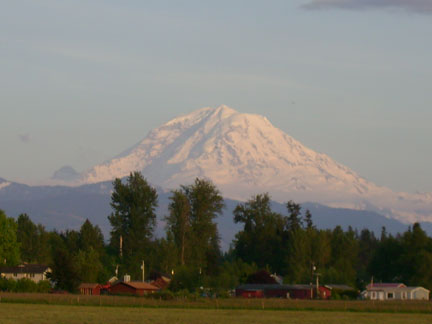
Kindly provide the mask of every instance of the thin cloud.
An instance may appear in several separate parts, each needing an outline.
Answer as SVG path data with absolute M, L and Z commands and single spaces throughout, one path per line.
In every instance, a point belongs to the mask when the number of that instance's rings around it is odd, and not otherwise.
M 396 9 L 413 12 L 420 13 L 428 14 L 432 14 L 432 0 L 309 0 L 309 2 L 303 5 L 302 8 L 307 9 L 313 10 L 322 9 L 348 9 L 352 10 L 371 9 Z
M 21 142 L 24 143 L 29 143 L 31 140 L 30 134 L 19 134 L 18 136 Z

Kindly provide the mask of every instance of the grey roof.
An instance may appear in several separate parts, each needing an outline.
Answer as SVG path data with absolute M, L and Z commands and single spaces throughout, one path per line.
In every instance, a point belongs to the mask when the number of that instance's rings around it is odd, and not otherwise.
M 45 273 L 50 268 L 46 265 L 36 264 L 20 264 L 22 265 L 14 266 L 6 266 L 0 267 L 0 272 L 3 273 Z
M 324 286 L 330 289 L 338 290 L 349 291 L 353 291 L 356 290 L 352 287 L 347 285 L 337 284 L 326 284 Z
M 312 289 L 316 286 L 312 285 L 300 284 L 289 285 L 271 284 L 270 284 L 244 284 L 239 286 L 235 289 L 246 290 L 299 290 Z

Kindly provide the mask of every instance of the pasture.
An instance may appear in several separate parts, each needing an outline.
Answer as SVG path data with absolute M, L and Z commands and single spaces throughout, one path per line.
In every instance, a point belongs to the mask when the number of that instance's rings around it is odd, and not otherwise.
M 117 296 L 97 296 L 38 294 L 0 293 L 0 324 L 19 324 L 23 323 L 42 324 L 91 324 L 129 323 L 156 324 L 160 323 L 215 324 L 292 323 L 306 324 L 311 323 L 329 323 L 333 324 L 344 323 L 384 323 L 389 324 L 396 323 L 412 324 L 432 323 L 432 303 L 428 301 L 408 302 L 395 301 L 389 302 L 357 301 L 337 301 L 266 299 L 243 299 L 239 298 L 217 299 L 202 298 L 190 299 L 179 298 L 168 300 L 152 298 Z
M 100 306 L 134 308 L 171 308 L 245 310 L 283 310 L 296 311 L 294 310 L 321 311 L 363 312 L 394 313 L 419 313 L 432 314 L 432 301 L 375 301 L 353 300 L 348 301 L 340 300 L 312 300 L 280 299 L 254 299 L 232 298 L 220 298 L 216 299 L 208 298 L 175 298 L 168 300 L 163 300 L 162 298 L 146 297 L 116 296 L 92 296 L 86 295 L 64 294 L 14 293 L 0 293 L 0 305 L 7 303 L 36 304 L 64 305 L 73 306 Z
M 232 324 L 241 324 L 286 323 L 290 324 L 329 323 L 336 324 L 341 323 L 360 324 L 364 323 L 409 324 L 428 324 L 432 322 L 432 315 L 428 314 L 386 313 L 342 312 L 336 311 L 332 312 L 320 311 L 245 310 L 237 309 L 198 309 L 164 308 L 112 307 L 28 304 L 1 303 L 0 308 L 0 323 L 5 324 L 25 324 L 29 323 L 36 324 L 112 324 L 116 323 L 135 324 L 164 324 L 168 323 L 177 324 L 185 323 L 190 324 Z

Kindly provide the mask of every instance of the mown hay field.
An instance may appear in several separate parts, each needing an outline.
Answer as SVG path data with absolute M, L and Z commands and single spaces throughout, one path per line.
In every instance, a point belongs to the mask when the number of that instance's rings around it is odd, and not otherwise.
M 80 306 L 2 303 L 0 307 L 0 324 L 82 324 L 86 323 L 99 324 L 112 324 L 116 323 L 129 324 L 141 323 L 146 324 L 174 324 L 178 323 L 197 324 L 248 324 L 283 323 L 288 324 L 329 323 L 336 324 L 341 323 L 360 324 L 364 323 L 407 324 L 432 324 L 432 314 L 426 314 L 342 312 L 300 311 L 278 311 L 218 309 L 191 309 L 169 308 L 160 309 L 154 308 L 148 308 Z
M 237 309 L 242 310 L 246 309 L 253 310 L 297 310 L 330 311 L 357 312 L 417 313 L 432 314 L 432 301 L 370 301 L 314 300 L 261 299 L 249 299 L 237 298 L 215 299 L 208 298 L 186 299 L 179 298 L 170 300 L 165 300 L 152 298 L 120 296 L 91 296 L 67 294 L 63 295 L 49 294 L 23 293 L 0 293 L 0 305 L 11 303 L 34 304 L 64 305 L 75 306 L 99 306 L 114 307 L 137 308 L 177 308 L 200 309 Z

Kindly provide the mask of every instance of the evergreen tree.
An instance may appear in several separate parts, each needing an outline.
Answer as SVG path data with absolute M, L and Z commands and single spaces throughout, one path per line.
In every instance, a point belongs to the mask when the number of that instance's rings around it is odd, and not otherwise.
M 93 226 L 91 222 L 87 219 L 83 224 L 80 229 L 79 236 L 79 246 L 80 250 L 89 251 L 87 250 L 94 249 L 101 257 L 104 253 L 104 238 L 101 230 L 98 225 Z
M 315 227 L 312 220 L 312 215 L 310 211 L 306 209 L 305 216 L 306 229 L 310 230 L 315 229 Z
M 376 282 L 382 281 L 383 282 L 398 282 L 402 280 L 401 273 L 401 267 L 403 266 L 400 262 L 402 251 L 402 245 L 399 239 L 387 234 L 382 236 L 375 250 L 371 252 L 372 257 L 368 267 L 369 281 L 372 276 Z
M 331 260 L 325 278 L 328 282 L 354 285 L 356 281 L 356 274 L 355 267 L 358 254 L 358 242 L 356 239 L 355 233 L 351 228 L 345 233 L 339 225 L 332 231 L 331 242 Z
M 356 267 L 358 285 L 361 287 L 365 286 L 370 280 L 370 276 L 368 272 L 369 267 L 373 257 L 373 252 L 377 249 L 378 241 L 375 236 L 373 232 L 367 229 L 363 229 L 360 234 L 358 240 L 359 250 Z
M 287 227 L 289 231 L 295 231 L 301 228 L 302 227 L 301 210 L 301 206 L 291 200 L 286 203 L 286 204 L 289 214 L 287 220 Z

